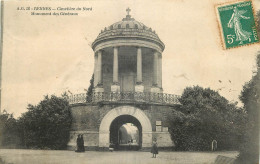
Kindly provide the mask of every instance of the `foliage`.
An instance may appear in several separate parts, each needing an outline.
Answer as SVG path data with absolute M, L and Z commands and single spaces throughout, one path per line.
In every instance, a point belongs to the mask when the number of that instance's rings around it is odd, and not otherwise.
M 94 87 L 94 75 L 93 73 L 90 81 L 90 85 L 87 91 L 87 102 L 90 102 L 91 100 Z
M 247 126 L 247 130 L 244 137 L 243 145 L 241 146 L 240 153 L 238 158 L 237 163 L 245 164 L 249 163 L 251 164 L 258 163 L 259 157 L 259 121 L 260 99 L 260 53 L 259 51 L 257 57 L 256 62 L 257 70 L 251 80 L 244 85 L 240 96 L 240 100 L 243 102 L 245 110 L 248 114 L 248 118 L 249 120 L 246 126 Z
M 14 115 L 8 113 L 4 110 L 2 114 L 0 114 L 0 143 L 1 147 L 10 148 L 19 148 L 19 147 L 21 144 L 21 142 L 19 134 L 19 124 L 18 124 L 16 119 L 12 116 Z
M 22 132 L 22 139 L 24 143 L 27 148 L 53 149 L 65 149 L 69 140 L 69 133 L 72 121 L 69 105 L 65 97 L 61 98 L 52 95 L 50 98 L 47 95 L 38 105 L 34 106 L 29 104 L 28 107 L 28 111 L 22 115 L 18 122 L 22 127 L 23 131 Z
M 172 138 L 175 142 L 177 150 L 196 150 L 202 151 L 211 149 L 211 143 L 213 139 L 217 140 L 219 149 L 238 149 L 238 143 L 242 141 L 243 132 L 245 128 L 243 125 L 246 121 L 246 116 L 245 112 L 234 104 L 229 103 L 225 98 L 219 95 L 219 93 L 208 88 L 204 89 L 204 88 L 197 86 L 192 87 L 187 87 L 184 91 L 182 95 L 179 100 L 181 104 L 177 112 L 173 112 L 169 117 L 170 123 L 171 121 L 170 131 L 172 135 Z

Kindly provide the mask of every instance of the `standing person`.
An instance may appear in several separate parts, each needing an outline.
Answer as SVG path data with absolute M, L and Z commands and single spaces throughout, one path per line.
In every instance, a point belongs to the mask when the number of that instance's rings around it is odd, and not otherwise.
M 79 134 L 76 141 L 77 146 L 75 152 L 80 152 L 80 134 Z
M 81 139 L 80 137 L 81 143 L 81 152 L 85 152 L 84 142 L 83 135 L 83 134 L 81 134 Z
M 214 140 L 212 142 L 212 151 L 216 151 L 217 149 L 217 142 L 218 141 Z
M 151 152 L 153 155 L 152 159 L 153 158 L 156 158 L 156 154 L 158 154 L 157 141 L 157 139 L 155 138 L 152 143 L 152 147 Z

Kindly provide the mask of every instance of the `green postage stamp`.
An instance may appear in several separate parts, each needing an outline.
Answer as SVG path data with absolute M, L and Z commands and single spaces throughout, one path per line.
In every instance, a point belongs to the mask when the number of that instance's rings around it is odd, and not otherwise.
M 249 0 L 244 0 L 246 1 L 237 1 L 232 3 L 217 5 L 216 7 L 219 24 L 221 34 L 224 48 L 226 49 L 254 43 L 259 42 L 254 15 L 252 4 L 253 3 Z

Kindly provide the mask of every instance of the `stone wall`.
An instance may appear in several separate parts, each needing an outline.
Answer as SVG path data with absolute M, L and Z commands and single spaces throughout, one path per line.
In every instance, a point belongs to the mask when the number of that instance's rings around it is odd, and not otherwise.
M 94 149 L 99 146 L 99 127 L 102 120 L 107 113 L 111 110 L 117 107 L 126 105 L 112 104 L 104 104 L 102 105 L 86 105 L 72 106 L 71 111 L 73 119 L 73 122 L 71 130 L 71 137 L 70 141 L 68 145 L 70 147 L 76 147 L 76 139 L 78 134 L 84 134 L 85 146 Z M 153 133 L 151 134 L 153 138 L 157 137 L 158 147 L 171 147 L 175 144 L 172 142 L 170 134 L 165 127 L 168 127 L 169 124 L 167 120 L 168 113 L 174 111 L 174 107 L 169 106 L 155 105 L 130 105 L 136 107 L 142 110 L 149 119 L 151 123 Z M 156 121 L 161 121 L 161 129 L 156 127 Z
M 93 131 L 98 131 L 99 127 L 100 119 L 100 110 L 97 109 L 100 107 L 96 106 L 90 106 L 83 105 L 79 106 L 75 106 L 71 108 L 71 112 L 73 120 L 72 123 L 72 131 L 84 131 L 88 130 Z
M 169 132 L 153 132 L 153 138 L 156 138 L 157 140 L 158 147 L 170 147 L 174 146 L 174 143 L 172 141 L 171 136 Z
M 72 150 L 76 150 L 76 142 L 78 134 L 83 134 L 83 136 L 85 148 L 87 148 L 87 150 L 98 150 L 99 136 L 99 132 L 97 131 L 71 131 L 70 134 L 70 140 L 68 144 L 68 149 Z
M 168 124 L 167 119 L 169 112 L 175 111 L 173 107 L 169 106 L 163 106 L 155 105 L 151 105 L 148 110 L 144 110 L 144 111 L 147 115 L 151 121 L 152 125 L 152 130 L 155 131 L 156 131 L 156 121 L 161 121 L 162 125 L 160 126 L 164 127 L 168 127 L 169 126 L 169 122 Z

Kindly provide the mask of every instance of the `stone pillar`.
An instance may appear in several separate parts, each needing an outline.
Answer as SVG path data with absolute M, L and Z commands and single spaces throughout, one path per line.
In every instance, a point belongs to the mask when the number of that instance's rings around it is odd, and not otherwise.
M 111 86 L 111 92 L 120 92 L 120 87 L 118 83 L 118 47 L 114 47 L 113 62 L 113 84 Z
M 153 59 L 153 86 L 156 86 L 157 88 L 158 84 L 158 55 L 159 57 L 157 50 L 154 54 Z
M 109 140 L 110 135 L 110 131 L 99 131 L 99 147 L 105 149 L 103 148 L 108 148 L 110 143 Z
M 156 51 L 155 50 L 153 57 L 153 85 L 151 89 L 151 92 L 160 93 L 160 89 L 158 85 L 158 78 L 159 80 L 158 75 L 158 69 L 159 71 L 158 67 L 159 63 L 158 65 L 159 61 L 158 63 L 159 53 Z
M 94 56 L 95 63 L 94 61 L 94 87 L 96 87 L 98 83 L 97 70 L 97 58 L 98 60 L 96 53 Z
M 135 88 L 135 92 L 143 92 L 144 90 L 144 86 L 142 84 L 142 54 L 141 47 L 138 47 L 137 50 L 137 79 Z
M 162 54 L 159 54 L 158 65 L 158 70 L 159 68 L 158 75 L 159 79 L 158 82 L 159 84 L 158 85 L 162 92 L 163 88 L 162 90 Z
M 142 147 L 144 150 L 151 147 L 152 143 L 152 131 L 147 132 L 149 131 L 143 131 L 142 134 Z
M 114 53 L 113 57 L 114 55 L 113 60 L 113 83 L 118 83 L 118 48 L 116 47 L 114 47 Z
M 137 83 L 142 83 L 142 57 L 141 48 L 138 48 L 137 51 Z
M 97 59 L 96 70 L 97 86 L 95 88 L 95 92 L 104 92 L 103 86 L 102 83 L 102 52 L 100 49 L 97 53 Z

